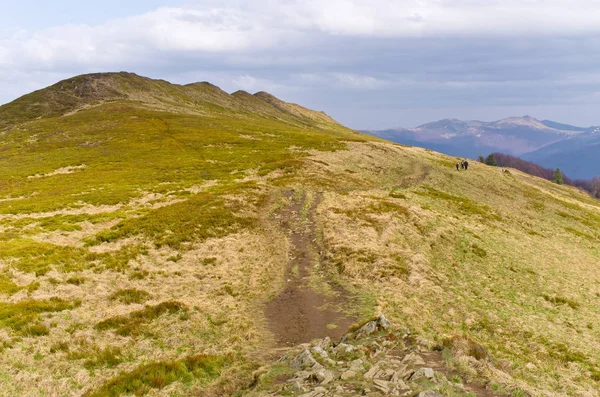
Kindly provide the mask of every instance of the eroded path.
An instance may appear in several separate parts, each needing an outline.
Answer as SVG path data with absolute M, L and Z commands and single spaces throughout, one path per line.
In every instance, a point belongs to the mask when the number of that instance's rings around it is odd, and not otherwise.
M 292 346 L 327 336 L 334 338 L 340 338 L 355 321 L 355 319 L 342 313 L 341 309 L 348 306 L 350 300 L 343 290 L 337 288 L 333 294 L 325 294 L 314 289 L 311 284 L 318 271 L 315 266 L 319 259 L 319 251 L 316 218 L 316 210 L 321 198 L 321 194 L 315 194 L 310 201 L 306 193 L 296 196 L 292 190 L 283 195 L 290 203 L 276 215 L 277 222 L 289 240 L 290 246 L 285 277 L 285 286 L 278 296 L 269 302 L 266 309 L 266 316 L 278 346 Z

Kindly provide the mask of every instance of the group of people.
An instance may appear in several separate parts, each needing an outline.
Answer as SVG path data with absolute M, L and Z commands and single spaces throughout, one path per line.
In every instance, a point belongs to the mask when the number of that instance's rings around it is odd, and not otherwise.
M 458 172 L 459 168 L 464 170 L 468 170 L 468 166 L 469 164 L 467 160 L 461 160 L 460 163 L 456 163 L 456 168 Z

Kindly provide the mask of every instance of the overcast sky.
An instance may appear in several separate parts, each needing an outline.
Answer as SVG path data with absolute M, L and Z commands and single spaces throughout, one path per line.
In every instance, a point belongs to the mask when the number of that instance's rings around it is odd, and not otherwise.
M 411 127 L 443 118 L 493 120 L 511 116 L 529 115 L 577 125 L 600 125 L 600 0 L 215 0 L 105 0 L 101 2 L 10 0 L 0 0 L 0 103 L 6 103 L 26 93 L 74 75 L 91 72 L 124 70 L 177 83 L 209 81 L 230 92 L 241 89 L 252 92 L 266 90 L 285 100 L 324 111 L 351 128 L 378 129 L 399 126 Z

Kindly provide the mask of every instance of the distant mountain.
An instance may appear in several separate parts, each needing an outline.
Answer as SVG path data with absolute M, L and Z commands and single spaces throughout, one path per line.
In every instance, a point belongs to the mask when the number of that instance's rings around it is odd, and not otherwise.
M 528 160 L 536 162 L 546 167 L 563 169 L 575 178 L 587 178 L 600 174 L 600 164 L 594 161 L 594 155 L 600 153 L 600 127 L 579 127 L 547 120 L 538 120 L 530 116 L 512 117 L 492 122 L 473 120 L 466 121 L 454 119 L 446 119 L 421 125 L 415 128 L 398 128 L 375 131 L 362 131 L 370 134 L 402 144 L 423 147 L 456 156 L 474 158 L 481 154 L 485 155 L 494 152 L 500 152 L 522 157 Z
M 555 168 L 559 168 L 569 175 L 578 179 L 589 179 L 596 176 L 600 176 L 600 161 L 597 160 L 600 153 L 600 127 L 587 129 L 585 133 L 583 133 L 546 146 L 532 152 L 521 155 L 522 158 L 539 164 L 546 167 Z

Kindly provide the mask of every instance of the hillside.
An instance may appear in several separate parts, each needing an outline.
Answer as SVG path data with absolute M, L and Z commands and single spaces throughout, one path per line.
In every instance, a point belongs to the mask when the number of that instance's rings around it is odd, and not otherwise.
M 454 170 L 455 159 L 429 150 L 398 145 L 349 130 L 322 113 L 282 101 L 266 93 L 226 93 L 208 82 L 181 86 L 125 73 L 79 76 L 0 106 L 0 368 L 0 395 L 148 396 L 285 395 L 362 395 L 373 365 L 400 365 L 394 357 L 432 357 L 448 377 L 443 382 L 411 375 L 404 381 L 413 393 L 433 388 L 449 396 L 598 396 L 600 377 L 600 202 L 570 187 L 556 185 L 514 170 L 508 173 L 475 162 L 465 173 Z M 328 384 L 315 373 L 298 374 L 294 361 L 278 360 L 282 355 L 295 356 L 298 344 L 329 336 L 335 343 L 352 327 L 383 313 L 396 328 L 361 342 L 353 338 L 335 363 L 319 358 L 323 367 L 336 375 L 347 366 L 357 374 Z M 291 378 L 307 375 L 307 384 L 288 382 Z M 333 357 L 333 345 L 322 346 Z M 385 395 L 378 388 L 368 395 Z

